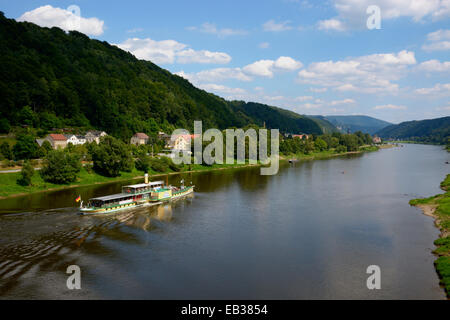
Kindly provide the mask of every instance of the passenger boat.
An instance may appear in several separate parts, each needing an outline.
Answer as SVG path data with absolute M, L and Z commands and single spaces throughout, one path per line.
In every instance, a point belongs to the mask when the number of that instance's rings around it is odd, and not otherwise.
M 163 181 L 148 182 L 148 176 L 146 173 L 145 178 L 145 183 L 132 185 L 122 186 L 122 193 L 89 199 L 88 203 L 85 207 L 81 200 L 80 211 L 82 215 L 110 213 L 123 210 L 149 205 L 156 205 L 168 201 L 180 198 L 193 193 L 194 189 L 194 186 L 184 186 L 183 179 L 180 187 L 165 185 Z

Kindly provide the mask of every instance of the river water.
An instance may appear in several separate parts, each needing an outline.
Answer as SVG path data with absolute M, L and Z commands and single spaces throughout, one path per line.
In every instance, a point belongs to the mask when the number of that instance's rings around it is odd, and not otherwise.
M 171 176 L 170 183 L 177 185 L 182 178 L 196 185 L 195 196 L 172 203 L 102 216 L 79 216 L 73 201 L 80 193 L 83 199 L 119 192 L 122 183 L 79 188 L 0 201 L 0 298 L 61 299 L 335 299 L 445 299 L 444 293 L 433 266 L 433 242 L 439 234 L 431 218 L 425 216 L 417 209 L 408 205 L 409 199 L 433 195 L 440 192 L 439 183 L 450 170 L 448 153 L 438 146 L 407 145 L 403 147 L 331 159 L 301 162 L 294 164 L 283 163 L 277 176 L 260 176 L 258 168 L 247 168 Z M 69 290 L 66 285 L 68 265 L 78 265 L 81 270 L 81 290 Z M 368 265 L 378 265 L 381 270 L 381 290 L 367 290 Z

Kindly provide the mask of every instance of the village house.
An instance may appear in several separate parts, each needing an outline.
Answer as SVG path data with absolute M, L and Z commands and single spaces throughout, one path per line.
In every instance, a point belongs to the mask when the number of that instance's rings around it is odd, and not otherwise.
M 189 154 L 191 151 L 191 140 L 194 139 L 195 135 L 191 135 L 185 134 L 187 135 L 172 135 L 170 139 L 166 145 L 166 148 L 171 150 L 174 151 L 188 152 Z
M 302 140 L 305 139 L 309 139 L 309 135 L 305 134 L 292 134 L 291 137 L 294 138 L 298 138 Z
M 49 142 L 53 148 L 54 149 L 63 149 L 67 147 L 67 139 L 64 135 L 60 134 L 50 134 L 44 139 L 48 141 L 50 141 Z
M 107 133 L 103 131 L 98 131 L 92 130 L 94 131 L 88 131 L 85 136 L 86 142 L 91 143 L 95 141 L 98 145 L 100 142 L 100 138 L 104 136 L 107 136 Z
M 138 146 L 140 145 L 144 145 L 148 143 L 149 139 L 148 135 L 147 135 L 144 133 L 136 133 L 136 134 L 132 136 L 131 140 L 131 144 L 134 145 Z
M 373 143 L 377 144 L 381 144 L 382 142 L 381 138 L 375 135 L 373 138 Z
M 81 145 L 86 143 L 86 139 L 85 136 L 70 134 L 65 134 L 67 135 L 63 135 L 67 138 L 67 143 L 70 144 L 77 145 Z

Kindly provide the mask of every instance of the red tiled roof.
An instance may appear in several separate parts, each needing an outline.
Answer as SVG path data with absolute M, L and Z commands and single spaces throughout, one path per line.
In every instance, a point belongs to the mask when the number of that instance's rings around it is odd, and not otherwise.
M 60 134 L 51 134 L 49 135 L 52 140 L 57 141 L 67 141 L 67 139 L 64 135 Z
M 140 139 L 147 139 L 149 138 L 148 135 L 147 135 L 144 133 L 136 133 L 134 136 Z

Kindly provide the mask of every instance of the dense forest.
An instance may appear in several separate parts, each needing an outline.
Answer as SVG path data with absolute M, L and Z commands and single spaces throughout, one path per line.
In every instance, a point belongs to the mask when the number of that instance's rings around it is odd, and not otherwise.
M 358 131 L 361 131 L 366 133 L 373 134 L 392 124 L 382 120 L 367 116 L 359 115 L 352 115 L 348 116 L 344 115 L 342 116 L 328 116 L 322 117 L 329 121 L 330 123 L 339 128 L 342 132 L 346 133 L 349 132 L 354 133 Z
M 75 31 L 67 33 L 58 28 L 42 28 L 34 24 L 7 19 L 0 11 L 0 97 L 0 132 L 8 132 L 11 127 L 28 126 L 47 131 L 57 128 L 69 127 L 101 129 L 116 137 L 127 140 L 136 132 L 144 132 L 154 135 L 158 130 L 171 131 L 174 127 L 192 129 L 194 120 L 202 120 L 205 128 L 214 127 L 221 129 L 232 127 L 242 127 L 252 124 L 280 129 L 281 132 L 322 134 L 321 127 L 309 118 L 259 103 L 231 102 L 195 87 L 186 80 L 167 71 L 150 62 L 136 59 L 133 55 L 107 43 L 90 39 L 85 35 Z
M 444 117 L 435 119 L 416 121 L 410 121 L 401 123 L 397 125 L 392 125 L 380 130 L 377 134 L 384 139 L 409 140 L 419 142 L 444 144 L 448 143 L 450 138 L 450 117 Z

